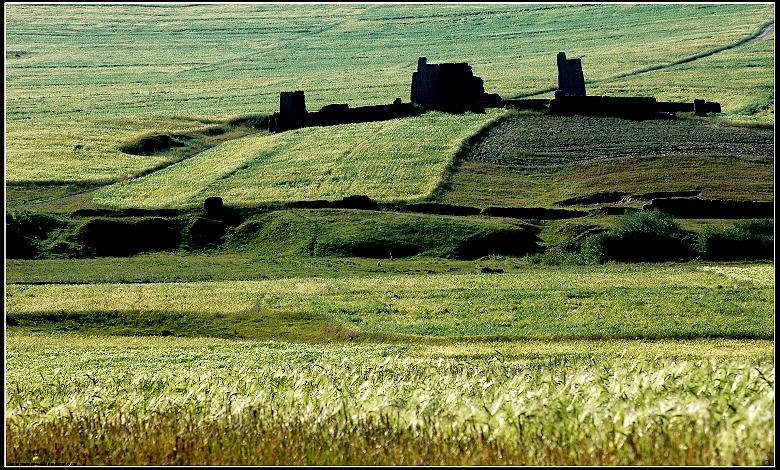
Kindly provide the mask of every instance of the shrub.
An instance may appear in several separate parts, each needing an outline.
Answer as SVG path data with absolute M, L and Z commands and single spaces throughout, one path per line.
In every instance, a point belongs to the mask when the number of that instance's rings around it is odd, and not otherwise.
M 739 221 L 735 222 L 733 227 L 725 229 L 714 229 L 710 227 L 706 227 L 699 240 L 699 248 L 704 258 L 710 260 L 735 261 L 740 260 L 773 259 L 773 219 L 756 219 L 755 220 Z
M 92 219 L 80 227 L 76 233 L 74 242 L 87 248 L 92 256 L 128 256 L 147 251 L 160 251 L 178 248 L 181 241 L 180 229 L 176 221 L 158 217 L 134 218 L 121 219 L 99 218 Z
M 65 225 L 60 219 L 48 215 L 25 211 L 18 211 L 6 215 L 6 257 L 12 259 L 33 259 L 42 255 L 45 250 L 44 242 L 51 232 Z
M 582 252 L 584 256 L 602 260 L 629 261 L 643 261 L 654 262 L 688 260 L 698 255 L 696 248 L 696 237 L 694 233 L 683 230 L 671 216 L 659 211 L 638 211 L 625 214 L 622 224 L 611 230 L 589 237 L 583 244 Z

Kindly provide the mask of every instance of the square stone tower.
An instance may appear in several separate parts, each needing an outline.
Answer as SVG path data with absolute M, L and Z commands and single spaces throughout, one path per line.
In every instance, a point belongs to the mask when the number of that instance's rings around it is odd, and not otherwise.
M 558 88 L 562 96 L 586 96 L 584 77 L 582 70 L 581 59 L 567 59 L 564 52 L 559 52 L 557 55 L 558 79 Z

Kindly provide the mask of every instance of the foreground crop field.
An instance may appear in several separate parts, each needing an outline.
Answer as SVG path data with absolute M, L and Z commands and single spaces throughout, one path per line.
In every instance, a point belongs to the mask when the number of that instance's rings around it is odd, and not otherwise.
M 229 205 L 252 205 L 272 201 L 282 202 L 299 200 L 336 199 L 351 195 L 362 194 L 377 200 L 419 199 L 429 196 L 438 184 L 461 142 L 501 114 L 498 110 L 482 114 L 449 115 L 440 113 L 428 113 L 423 116 L 380 122 L 309 128 L 277 134 L 266 134 L 229 141 L 189 159 L 147 176 L 109 186 L 98 192 L 94 199 L 96 203 L 115 208 L 135 207 L 153 208 L 199 206 L 209 195 L 219 195 Z
M 7 284 L 7 458 L 9 463 L 162 464 L 414 464 L 653 465 L 772 464 L 774 439 L 773 264 L 687 265 L 526 266 L 505 274 L 393 275 L 180 283 L 45 285 Z
M 408 101 L 410 77 L 419 55 L 426 55 L 431 62 L 468 61 L 485 81 L 486 89 L 507 97 L 544 91 L 555 85 L 555 54 L 563 43 L 569 55 L 583 57 L 586 77 L 613 94 L 657 94 L 661 99 L 691 99 L 702 96 L 721 102 L 730 118 L 773 121 L 771 36 L 739 48 L 750 52 L 741 56 L 732 50 L 675 68 L 672 75 L 665 69 L 605 82 L 611 77 L 703 54 L 750 37 L 773 19 L 773 5 L 392 5 L 153 5 L 79 5 L 10 5 L 7 9 L 7 180 L 16 183 L 38 181 L 87 181 L 104 183 L 127 177 L 165 162 L 165 158 L 127 155 L 118 150 L 121 145 L 147 133 L 186 132 L 232 116 L 269 113 L 278 109 L 278 91 L 304 89 L 310 110 L 335 101 L 356 105 L 388 103 L 398 96 Z
M 405 345 L 317 345 L 174 338 L 120 338 L 10 333 L 8 348 L 7 455 L 8 463 L 153 464 L 448 464 L 613 465 L 617 464 L 718 465 L 771 465 L 774 440 L 774 369 L 770 343 L 709 341 L 645 344 L 632 342 L 566 343 L 485 343 L 486 354 L 474 354 L 475 345 L 449 345 L 448 351 Z

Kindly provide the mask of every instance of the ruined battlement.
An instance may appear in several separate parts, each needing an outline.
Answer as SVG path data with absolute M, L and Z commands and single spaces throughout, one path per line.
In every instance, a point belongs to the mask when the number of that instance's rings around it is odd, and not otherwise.
M 494 95 L 485 93 L 483 81 L 480 77 L 474 75 L 468 63 L 451 63 L 429 64 L 426 57 L 419 57 L 417 70 L 412 74 L 411 93 L 411 101 L 427 109 L 455 112 L 462 112 L 468 110 L 479 110 L 484 107 L 482 103 L 495 101 L 498 95 Z
M 318 112 L 306 112 L 305 98 L 303 90 L 294 92 L 281 92 L 280 97 L 280 111 L 272 115 L 269 119 L 269 131 L 274 132 L 280 132 L 305 127 L 334 125 L 352 123 L 380 121 L 423 114 L 425 110 L 411 103 L 403 103 L 399 97 L 392 104 L 363 106 L 351 108 L 347 103 L 336 103 L 323 106 Z
M 558 86 L 553 99 L 549 101 L 548 112 L 555 114 L 574 114 L 594 116 L 607 116 L 631 119 L 645 119 L 672 118 L 676 112 L 693 112 L 697 115 L 705 115 L 709 113 L 721 113 L 721 107 L 719 103 L 696 99 L 692 102 L 659 102 L 653 97 L 624 97 L 602 96 L 586 96 L 585 85 L 581 59 L 567 59 L 565 52 L 558 52 L 557 57 L 558 79 Z
M 304 91 L 300 90 L 280 92 L 280 110 L 269 118 L 269 131 L 280 132 L 303 127 L 377 121 L 419 115 L 431 110 L 450 112 L 483 112 L 485 108 L 509 108 L 548 112 L 555 114 L 576 114 L 594 116 L 608 116 L 635 119 L 673 118 L 676 112 L 693 112 L 698 115 L 721 112 L 720 103 L 696 99 L 691 102 L 658 102 L 654 97 L 633 97 L 587 96 L 581 58 L 567 59 L 565 52 L 559 52 L 556 58 L 558 73 L 558 88 L 553 99 L 503 99 L 497 94 L 485 92 L 483 80 L 474 74 L 468 62 L 429 64 L 426 57 L 418 57 L 417 70 L 412 74 L 411 103 L 403 103 L 399 97 L 392 104 L 352 107 L 345 103 L 326 104 L 318 112 L 307 112 Z
M 558 88 L 562 96 L 586 96 L 584 77 L 582 69 L 581 59 L 567 59 L 565 52 L 559 52 L 557 55 L 558 79 Z

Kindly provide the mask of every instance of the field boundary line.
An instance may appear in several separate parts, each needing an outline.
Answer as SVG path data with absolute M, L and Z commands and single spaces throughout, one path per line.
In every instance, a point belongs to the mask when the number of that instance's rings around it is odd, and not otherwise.
M 510 112 L 505 112 L 486 123 L 466 138 L 462 140 L 458 147 L 442 172 L 439 181 L 432 191 L 422 201 L 439 201 L 452 183 L 452 178 L 458 170 L 466 154 L 477 144 L 484 138 L 488 131 L 499 125 L 509 118 L 511 114 Z

